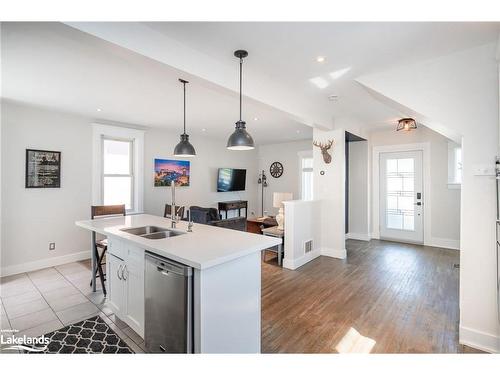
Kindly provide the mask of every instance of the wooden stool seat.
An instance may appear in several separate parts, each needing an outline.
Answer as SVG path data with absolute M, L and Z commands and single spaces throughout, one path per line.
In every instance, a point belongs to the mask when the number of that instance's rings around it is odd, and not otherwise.
M 103 240 L 96 241 L 96 246 L 102 248 L 107 248 L 108 244 L 108 240 L 107 239 L 103 239 Z

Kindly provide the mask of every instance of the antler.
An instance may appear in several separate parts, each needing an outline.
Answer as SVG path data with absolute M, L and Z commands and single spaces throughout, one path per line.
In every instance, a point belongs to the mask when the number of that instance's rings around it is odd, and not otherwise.
M 313 141 L 313 145 L 318 147 L 323 150 L 327 150 L 330 149 L 334 142 L 334 140 L 329 140 L 327 144 L 322 144 L 324 143 L 320 142 Z

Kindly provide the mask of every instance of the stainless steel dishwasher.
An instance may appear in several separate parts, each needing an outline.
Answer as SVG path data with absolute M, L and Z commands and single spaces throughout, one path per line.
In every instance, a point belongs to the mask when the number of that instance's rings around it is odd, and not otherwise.
M 145 273 L 145 342 L 146 350 L 151 353 L 193 353 L 193 269 L 189 267 L 151 253 L 146 252 Z

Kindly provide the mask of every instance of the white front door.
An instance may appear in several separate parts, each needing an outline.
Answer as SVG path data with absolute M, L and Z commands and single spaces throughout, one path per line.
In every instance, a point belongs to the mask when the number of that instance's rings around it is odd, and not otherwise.
M 380 220 L 380 237 L 384 239 L 390 239 L 404 242 L 423 243 L 423 192 L 422 169 L 422 151 L 407 151 L 403 152 L 394 152 L 380 153 Z

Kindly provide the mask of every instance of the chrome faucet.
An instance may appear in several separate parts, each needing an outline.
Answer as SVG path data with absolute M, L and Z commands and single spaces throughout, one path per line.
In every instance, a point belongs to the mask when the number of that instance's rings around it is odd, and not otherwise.
M 188 211 L 188 227 L 187 232 L 192 232 L 193 222 L 191 218 L 191 213 L 189 209 Z
M 177 214 L 177 210 L 175 202 L 175 181 L 174 179 L 171 183 L 172 196 L 171 207 L 171 228 L 175 229 L 178 221 Z

